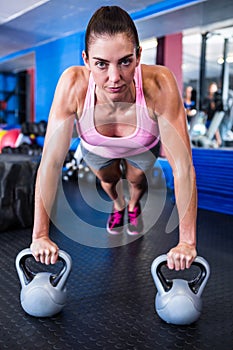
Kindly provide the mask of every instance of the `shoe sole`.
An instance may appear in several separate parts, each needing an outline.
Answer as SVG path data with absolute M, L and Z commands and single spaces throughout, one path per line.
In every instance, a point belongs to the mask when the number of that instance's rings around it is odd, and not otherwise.
M 128 230 L 127 228 L 127 234 L 131 236 L 137 236 L 142 235 L 142 232 L 133 231 L 133 232 Z
M 109 234 L 114 235 L 121 235 L 123 232 L 123 226 L 122 229 L 118 231 L 115 231 L 111 230 L 107 225 L 106 229 Z

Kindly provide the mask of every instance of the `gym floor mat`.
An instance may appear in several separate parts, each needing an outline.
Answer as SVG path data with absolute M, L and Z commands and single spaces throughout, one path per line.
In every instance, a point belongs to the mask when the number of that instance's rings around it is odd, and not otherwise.
M 1 267 L 0 282 L 0 349 L 23 350 L 37 349 L 92 350 L 155 350 L 159 349 L 206 350 L 233 349 L 233 281 L 232 277 L 233 255 L 232 251 L 233 243 L 232 229 L 233 225 L 233 216 L 199 209 L 197 226 L 198 236 L 198 255 L 203 256 L 210 264 L 211 274 L 202 296 L 203 302 L 203 310 L 198 322 L 188 326 L 180 326 L 170 325 L 161 320 L 155 312 L 154 303 L 156 292 L 150 270 L 152 262 L 158 255 L 166 253 L 177 241 L 177 231 L 165 235 L 164 230 L 173 205 L 172 201 L 167 197 L 163 212 L 148 233 L 132 242 L 124 245 L 107 248 L 102 248 L 85 245 L 70 238 L 53 225 L 51 227 L 51 238 L 56 241 L 60 248 L 66 251 L 71 255 L 73 262 L 72 271 L 67 283 L 68 299 L 66 306 L 60 314 L 50 318 L 34 318 L 25 313 L 20 304 L 20 284 L 15 267 L 15 258 L 19 251 L 29 246 L 31 239 L 31 229 L 6 231 L 0 234 L 1 249 L 0 260 Z M 73 210 L 89 210 L 84 206 L 80 207 L 78 190 L 76 184 L 66 184 L 66 194 L 73 206 Z M 96 219 L 100 226 L 105 225 L 106 215 L 92 212 L 86 213 L 92 222 Z M 86 184 L 86 191 L 90 191 L 90 184 Z M 156 201 L 156 190 L 152 195 Z

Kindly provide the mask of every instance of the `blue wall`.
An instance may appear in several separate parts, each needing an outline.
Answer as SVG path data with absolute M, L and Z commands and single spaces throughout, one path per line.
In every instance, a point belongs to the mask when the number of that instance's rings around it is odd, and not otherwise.
M 63 71 L 70 66 L 75 65 L 83 65 L 82 55 L 82 51 L 84 47 L 84 33 L 78 33 L 57 40 L 44 45 L 40 46 L 35 49 L 36 56 L 35 73 L 35 99 L 36 121 L 47 120 L 53 97 L 58 80 Z
M 40 46 L 35 47 L 12 54 L 7 57 L 0 58 L 0 62 L 7 62 L 7 60 L 11 60 L 32 52 L 35 53 L 35 89 L 34 87 L 35 95 L 35 121 L 46 120 L 48 119 L 49 112 L 58 80 L 63 71 L 70 66 L 75 65 L 83 65 L 82 55 L 82 51 L 84 48 L 84 38 L 85 32 L 76 33 L 50 42 Z M 16 100 L 12 97 L 8 107 L 13 110 L 17 109 Z M 7 80 L 7 89 L 12 89 L 15 85 L 15 80 L 12 84 L 12 79 Z M 14 115 L 9 115 L 6 123 L 10 124 L 14 123 Z M 0 90 L 5 89 L 5 85 L 6 79 L 0 79 Z M 1 94 L 0 99 L 4 97 Z M 16 117 L 15 122 L 17 122 Z
M 198 199 L 198 208 L 214 211 L 226 214 L 233 215 L 233 179 L 232 175 L 233 171 L 233 153 L 231 149 L 215 149 L 193 148 L 192 150 L 194 169 L 195 167 L 196 176 Z M 166 159 L 159 159 L 158 162 L 162 169 L 168 189 L 174 191 L 174 185 L 172 169 L 170 165 Z M 158 167 L 155 166 L 154 175 L 157 175 Z

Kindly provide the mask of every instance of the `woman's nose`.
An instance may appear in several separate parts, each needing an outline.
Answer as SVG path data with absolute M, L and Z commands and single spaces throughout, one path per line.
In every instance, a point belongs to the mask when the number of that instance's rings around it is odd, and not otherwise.
M 110 67 L 109 68 L 109 80 L 114 83 L 118 82 L 120 79 L 120 71 L 118 67 L 112 66 Z

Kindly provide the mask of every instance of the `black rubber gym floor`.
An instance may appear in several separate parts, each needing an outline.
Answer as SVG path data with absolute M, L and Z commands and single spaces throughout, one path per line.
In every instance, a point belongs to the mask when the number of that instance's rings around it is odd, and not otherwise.
M 1 265 L 0 284 L 0 349 L 28 349 L 121 350 L 193 349 L 197 350 L 212 349 L 233 349 L 233 276 L 232 272 L 233 260 L 233 216 L 202 210 L 198 210 L 198 253 L 210 263 L 211 275 L 203 294 L 203 310 L 198 322 L 188 326 L 180 326 L 170 325 L 161 320 L 155 312 L 154 303 L 156 291 L 150 271 L 152 261 L 159 255 L 167 252 L 177 241 L 177 229 L 171 234 L 163 234 L 173 206 L 171 199 L 167 196 L 163 210 L 154 224 L 144 236 L 130 243 L 125 242 L 120 245 L 118 241 L 110 247 L 98 247 L 98 243 L 86 240 L 91 244 L 85 244 L 76 237 L 68 237 L 52 224 L 51 236 L 61 248 L 71 255 L 73 262 L 72 271 L 67 283 L 68 299 L 66 306 L 60 314 L 50 318 L 35 318 L 26 314 L 21 307 L 19 299 L 21 287 L 15 267 L 15 257 L 19 251 L 29 246 L 31 239 L 31 229 L 12 230 L 0 234 L 1 250 L 0 261 Z M 85 206 L 81 199 L 78 186 L 68 182 L 64 185 L 66 196 L 72 204 L 74 211 L 78 211 L 91 222 L 90 227 L 97 226 L 96 231 L 98 235 L 98 228 L 105 225 L 107 214 Z M 161 195 L 156 189 L 151 195 L 156 202 Z M 85 196 L 91 189 L 91 185 L 87 182 Z M 76 230 L 78 236 L 82 229 L 78 224 Z M 111 246 L 111 237 L 106 233 Z M 156 206 L 150 210 L 156 210 Z

